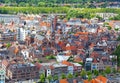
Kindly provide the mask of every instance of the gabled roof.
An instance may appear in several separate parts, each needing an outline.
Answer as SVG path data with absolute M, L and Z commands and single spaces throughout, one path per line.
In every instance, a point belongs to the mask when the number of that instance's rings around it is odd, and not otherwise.
M 49 27 L 52 25 L 48 22 L 42 22 L 41 21 L 40 26 L 44 26 Z
M 68 83 L 67 79 L 62 79 L 58 82 L 61 83 Z
M 38 40 L 42 40 L 46 37 L 40 35 L 36 35 L 35 38 L 37 38 Z
M 73 66 L 73 64 L 67 61 L 62 61 L 62 64 L 69 66 Z
M 88 35 L 88 32 L 78 32 L 75 34 L 84 35 Z
M 101 56 L 97 53 L 99 52 L 93 51 L 90 56 L 91 57 L 93 58 Z
M 87 83 L 107 83 L 107 78 L 102 76 L 98 76 L 97 78 L 90 80 L 92 81 L 85 80 L 82 82 Z
M 106 83 L 107 82 L 107 78 L 102 76 L 98 76 L 96 79 L 100 81 L 102 81 L 102 83 Z
M 9 64 L 8 60 L 4 59 L 2 62 L 2 64 L 3 64 L 7 67 Z
M 81 57 L 77 56 L 74 58 L 75 63 L 76 62 L 83 62 L 83 59 Z
M 34 64 L 36 65 L 38 69 L 39 69 L 43 66 L 39 63 L 37 62 Z
M 67 45 L 66 50 L 76 50 L 76 46 L 68 46 Z

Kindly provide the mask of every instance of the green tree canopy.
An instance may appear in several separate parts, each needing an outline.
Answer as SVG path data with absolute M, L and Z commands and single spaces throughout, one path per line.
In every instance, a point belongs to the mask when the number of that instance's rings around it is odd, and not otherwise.
M 67 76 L 67 78 L 71 79 L 72 77 L 73 79 L 73 76 L 70 72 Z
M 93 72 L 95 76 L 98 76 L 99 75 L 99 71 L 98 70 L 94 70 Z
M 50 74 L 47 78 L 49 82 L 52 80 L 52 76 Z
M 40 76 L 39 82 L 41 83 L 45 83 L 45 76 L 46 75 L 42 74 Z
M 88 73 L 84 70 L 82 70 L 80 74 L 83 79 L 87 74 Z
M 110 74 L 111 73 L 111 69 L 108 65 L 105 70 L 106 75 L 107 74 Z
M 54 75 L 53 78 L 54 82 L 56 80 L 58 80 L 58 75 Z
M 120 66 L 120 45 L 118 46 L 117 47 L 114 52 L 113 55 L 114 53 L 117 57 L 117 65 Z M 118 39 L 119 41 L 119 38 Z
M 63 72 L 61 75 L 61 79 L 66 79 L 66 76 Z

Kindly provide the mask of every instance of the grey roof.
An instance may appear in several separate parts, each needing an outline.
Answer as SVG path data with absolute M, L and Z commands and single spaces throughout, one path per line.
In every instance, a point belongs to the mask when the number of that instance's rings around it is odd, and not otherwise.
M 90 24 L 85 26 L 87 27 L 85 28 L 98 28 L 99 25 L 95 24 Z
M 36 35 L 35 38 L 37 38 L 38 40 L 42 40 L 46 37 L 40 35 Z

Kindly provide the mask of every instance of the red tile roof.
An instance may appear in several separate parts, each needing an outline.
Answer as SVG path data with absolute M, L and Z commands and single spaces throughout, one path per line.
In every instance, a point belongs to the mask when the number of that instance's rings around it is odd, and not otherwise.
M 69 66 L 73 66 L 73 64 L 67 61 L 62 61 L 62 64 Z
M 49 27 L 51 26 L 51 24 L 47 22 L 42 22 L 41 21 L 40 26 L 44 26 Z
M 94 58 L 99 56 L 99 54 L 97 52 L 93 51 L 90 56 L 90 57 Z
M 85 80 L 82 82 L 87 83 L 107 83 L 107 78 L 102 76 L 98 76 L 97 78 L 90 80 L 92 81 Z
M 68 46 L 64 48 L 67 50 L 76 50 L 77 49 L 76 46 Z
M 2 61 L 2 65 L 3 64 L 7 67 L 9 64 L 8 60 L 3 59 L 5 60 Z
M 39 69 L 43 66 L 39 63 L 37 62 L 34 64 L 36 65 L 38 69 Z
M 84 35 L 88 35 L 88 32 L 78 32 L 75 34 Z
M 67 79 L 62 79 L 58 82 L 63 83 L 68 83 Z

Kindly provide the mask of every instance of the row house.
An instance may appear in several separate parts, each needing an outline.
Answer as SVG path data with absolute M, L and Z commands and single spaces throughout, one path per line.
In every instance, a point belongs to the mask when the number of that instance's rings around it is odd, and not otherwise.
M 107 68 L 105 67 L 110 67 L 112 70 L 113 68 L 117 69 L 117 62 L 114 61 L 113 63 L 112 59 L 111 61 L 109 57 L 105 57 L 97 58 L 99 57 L 94 57 L 92 58 L 87 58 L 85 64 L 85 69 L 88 70 L 104 70 Z
M 77 72 L 80 73 L 82 69 L 82 65 L 81 65 L 77 63 L 72 63 L 65 61 L 64 61 L 60 63 L 43 63 L 39 64 L 41 63 L 36 63 L 36 67 L 37 66 L 39 70 L 39 74 L 43 74 L 41 73 L 45 74 L 46 77 L 50 75 L 55 76 L 53 75 L 58 75 L 59 76 L 63 73 L 67 75 L 68 74 L 70 73 L 73 74 Z

